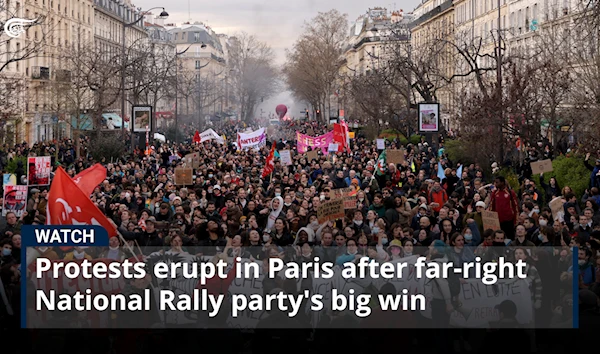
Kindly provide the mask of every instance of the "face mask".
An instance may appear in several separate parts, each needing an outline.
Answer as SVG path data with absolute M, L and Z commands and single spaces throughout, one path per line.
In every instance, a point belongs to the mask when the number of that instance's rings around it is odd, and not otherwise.
M 277 197 L 280 197 L 281 195 L 281 193 L 275 193 L 276 198 Z
M 38 247 L 38 250 L 43 253 L 49 248 L 47 247 Z
M 469 233 L 466 233 L 464 236 L 465 240 L 467 241 L 471 241 L 473 237 L 473 235 Z
M 110 247 L 109 245 L 109 249 L 112 251 L 115 251 L 119 249 L 119 247 L 118 246 L 113 248 L 114 247 Z
M 287 207 L 291 206 L 292 203 L 285 203 L 283 204 Z
M 404 254 L 406 257 L 411 256 L 412 256 L 412 252 L 406 252 L 406 250 Z
M 320 226 L 319 225 L 318 220 L 314 220 L 316 221 L 311 222 L 311 226 L 316 227 Z
M 212 189 L 208 189 L 208 193 L 212 193 L 214 191 Z
M 498 247 L 504 247 L 505 245 L 505 243 L 503 242 L 498 242 L 494 241 L 492 244 L 493 246 Z
M 578 260 L 578 264 L 581 266 L 585 265 L 586 263 L 586 261 L 584 260 Z
M 8 256 L 12 254 L 12 250 L 7 248 L 3 248 L 2 251 L 2 255 L 4 256 Z
M 540 213 L 540 209 L 533 209 L 533 212 L 539 214 Z
M 209 178 L 213 178 L 214 175 L 213 174 L 209 174 L 208 176 Z
M 307 253 L 302 253 L 302 256 L 307 257 L 309 257 L 311 254 L 311 252 Z
M 544 240 L 544 236 L 541 234 L 539 234 L 538 237 L 539 240 L 542 241 Z
M 386 238 L 382 238 L 382 243 L 383 245 L 387 245 L 388 243 L 388 239 Z
M 547 220 L 539 220 L 539 225 L 542 226 L 547 226 Z
M 85 252 L 82 252 L 80 253 L 76 251 L 74 251 L 74 255 L 75 259 L 83 259 L 84 257 Z
M 393 247 L 391 250 L 391 254 L 395 256 L 398 256 L 400 253 L 400 249 L 397 247 Z
M 379 233 L 380 229 L 377 227 L 373 227 L 372 230 L 371 229 L 373 235 L 377 235 Z
M 363 221 L 361 220 L 355 220 L 354 223 L 359 226 L 362 225 Z

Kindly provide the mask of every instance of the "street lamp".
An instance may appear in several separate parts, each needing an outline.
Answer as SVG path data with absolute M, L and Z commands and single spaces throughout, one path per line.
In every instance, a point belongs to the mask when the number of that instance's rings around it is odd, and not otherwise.
M 163 9 L 159 16 L 161 18 L 165 18 L 170 15 L 165 11 L 164 7 L 154 7 L 144 12 L 141 17 L 134 21 L 130 23 L 126 23 L 124 15 L 122 18 L 122 34 L 121 39 L 122 43 L 122 61 L 121 84 L 122 88 L 121 107 L 122 122 L 121 126 L 122 132 L 122 138 L 125 142 L 125 86 L 126 64 L 125 55 L 126 57 L 126 43 L 125 39 L 126 35 L 126 28 L 134 26 L 142 20 L 146 14 L 153 10 L 158 9 Z M 134 150 L 134 144 L 133 131 L 132 129 L 131 142 L 132 154 Z M 133 117 L 131 117 L 131 121 L 130 124 L 133 124 Z M 149 117 L 151 121 L 153 117 Z
M 178 68 L 179 64 L 177 60 L 178 55 L 182 55 L 185 53 L 190 49 L 191 45 L 191 43 L 186 49 L 180 52 L 176 52 L 175 55 L 175 110 L 174 114 L 175 128 L 175 139 L 176 147 L 178 144 L 178 132 L 179 128 L 178 123 Z

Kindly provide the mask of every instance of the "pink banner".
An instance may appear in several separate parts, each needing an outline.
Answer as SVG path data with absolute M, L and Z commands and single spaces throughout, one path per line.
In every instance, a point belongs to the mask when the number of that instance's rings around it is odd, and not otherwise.
M 330 143 L 333 141 L 333 131 L 328 133 L 317 137 L 313 137 L 297 132 L 297 147 L 298 153 L 305 153 L 308 149 L 308 147 L 317 148 L 321 148 L 324 154 L 326 154 Z

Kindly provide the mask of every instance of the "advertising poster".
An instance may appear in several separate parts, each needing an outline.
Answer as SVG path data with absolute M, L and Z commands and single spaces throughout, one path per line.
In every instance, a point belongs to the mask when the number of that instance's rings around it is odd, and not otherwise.
M 419 123 L 419 132 L 439 132 L 439 104 L 435 103 L 422 103 L 418 105 Z
M 133 110 L 132 114 L 133 120 L 133 132 L 146 132 L 146 126 L 150 130 L 152 130 L 152 106 L 135 106 L 131 109 Z

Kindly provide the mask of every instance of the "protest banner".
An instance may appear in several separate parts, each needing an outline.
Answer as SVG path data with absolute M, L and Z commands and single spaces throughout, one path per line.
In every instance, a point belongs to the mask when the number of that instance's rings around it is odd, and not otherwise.
M 532 171 L 533 174 L 537 174 L 550 172 L 553 171 L 552 161 L 548 159 L 544 160 L 532 162 L 530 164 Z
M 494 285 L 485 285 L 478 279 L 467 279 L 461 286 L 461 290 L 458 297 L 461 306 L 451 314 L 450 325 L 454 327 L 469 328 L 484 328 L 489 327 L 489 322 L 499 320 L 498 313 L 495 307 L 503 301 L 510 300 L 516 304 L 517 308 L 516 320 L 523 325 L 527 325 L 533 323 L 534 319 L 533 314 L 533 305 L 531 299 L 531 292 L 529 286 L 528 281 L 524 279 L 504 279 L 500 280 Z M 425 318 L 431 318 L 431 310 L 429 304 L 427 310 L 422 313 Z M 430 288 L 434 285 L 432 280 L 425 280 L 429 283 L 425 286 Z
M 280 152 L 279 150 L 280 160 L 283 165 L 289 166 L 292 165 L 292 161 L 291 154 L 290 150 L 281 150 Z
M 296 132 L 297 147 L 298 153 L 305 153 L 309 147 L 315 149 L 320 147 L 325 155 L 329 146 L 333 141 L 333 132 L 328 133 L 320 136 L 314 137 L 300 133 L 301 132 Z
M 225 143 L 224 139 L 220 136 L 211 128 L 200 134 L 201 141 L 200 142 L 202 143 L 206 141 L 215 140 L 220 144 L 224 144 Z
M 343 199 L 344 203 L 344 210 L 352 209 L 356 209 L 357 205 L 356 202 L 357 194 L 357 190 L 351 187 L 346 188 L 332 189 L 333 199 Z
M 81 273 L 78 277 L 73 279 L 66 277 L 64 273 L 64 266 L 59 270 L 56 278 L 52 277 L 54 272 L 43 272 L 41 278 L 31 276 L 31 281 L 35 290 L 39 290 L 46 294 L 51 290 L 61 294 L 74 294 L 77 292 L 85 293 L 86 289 L 90 289 L 93 294 L 105 294 L 105 295 L 121 293 L 125 286 L 125 280 L 123 277 L 111 279 L 112 278 L 100 279 L 96 278 L 90 279 L 85 279 Z M 27 324 L 28 328 L 34 328 L 48 323 L 53 317 L 53 311 L 27 311 Z M 86 316 L 92 327 L 105 327 L 109 326 L 109 316 L 101 316 L 102 314 L 96 311 L 89 311 Z M 91 259 L 92 266 L 97 263 L 103 263 L 107 266 L 115 261 L 108 259 Z M 84 260 L 53 260 L 52 263 L 66 263 L 75 262 L 80 263 Z M 32 262 L 28 268 L 35 275 L 36 263 Z M 28 253 L 38 251 L 33 249 L 28 249 Z
M 192 185 L 193 183 L 193 169 L 191 168 L 177 168 L 174 170 L 175 174 L 175 184 L 178 185 Z
M 484 230 L 491 229 L 495 231 L 496 230 L 500 230 L 500 225 L 498 213 L 493 211 L 483 211 L 481 215 L 482 215 L 483 228 Z
M 237 133 L 237 141 L 239 149 L 244 150 L 251 149 L 260 149 L 261 147 L 266 145 L 266 139 L 265 128 L 260 128 L 260 129 L 246 133 Z
M 335 199 L 321 203 L 317 211 L 318 221 L 320 225 L 328 221 L 336 220 L 344 217 L 344 201 L 341 199 Z
M 3 203 L 3 207 L 2 214 L 4 217 L 9 212 L 14 212 L 17 217 L 21 217 L 26 208 L 27 202 L 28 187 L 20 185 L 4 185 Z
M 193 153 L 185 155 L 183 160 L 186 166 L 191 168 L 196 169 L 200 167 L 200 153 L 196 152 L 197 153 Z
M 400 164 L 404 163 L 405 160 L 404 155 L 404 150 L 400 149 L 388 149 L 386 152 L 386 156 L 388 164 L 389 163 Z
M 385 148 L 385 139 L 377 139 L 376 141 L 378 151 L 379 150 L 384 150 Z
M 44 156 L 42 157 L 28 157 L 28 163 L 27 178 L 29 186 L 45 186 L 50 184 L 50 177 L 52 168 L 51 165 L 51 156 Z

